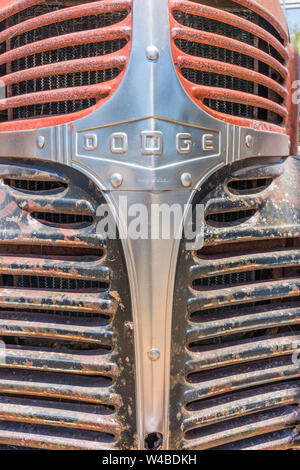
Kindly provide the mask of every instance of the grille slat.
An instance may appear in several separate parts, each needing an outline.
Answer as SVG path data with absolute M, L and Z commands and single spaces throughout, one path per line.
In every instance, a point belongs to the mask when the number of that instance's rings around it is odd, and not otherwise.
M 43 338 L 53 340 L 53 344 L 57 341 L 67 341 L 77 343 L 85 343 L 90 345 L 111 347 L 113 342 L 113 334 L 108 328 L 99 326 L 98 322 L 89 321 L 88 323 L 81 320 L 81 322 L 72 320 L 72 324 L 68 321 L 62 319 L 56 315 L 27 313 L 25 314 L 20 311 L 16 313 L 8 312 L 0 312 L 0 336 L 14 336 L 30 338 Z
M 0 406 L 0 420 L 8 420 L 36 424 L 46 424 L 58 427 L 80 429 L 107 433 L 107 429 L 111 432 L 108 434 L 118 437 L 120 431 L 120 427 L 115 418 L 104 414 L 100 407 L 99 411 L 96 406 L 89 405 L 91 408 L 89 412 L 83 412 L 76 408 L 76 405 L 72 404 L 72 409 L 68 409 L 67 405 L 48 402 L 46 406 L 44 402 L 39 402 L 38 400 L 30 401 L 24 399 L 10 398 L 3 397 Z
M 76 402 L 95 403 L 109 406 L 115 408 L 119 408 L 121 403 L 119 395 L 115 393 L 110 389 L 111 385 L 109 378 L 102 376 L 93 377 L 85 376 L 77 376 L 74 374 L 67 374 L 59 375 L 48 372 L 25 372 L 21 370 L 15 370 L 12 376 L 11 370 L 0 369 L 0 393 L 47 398 L 60 400 L 61 399 L 71 401 L 71 403 Z

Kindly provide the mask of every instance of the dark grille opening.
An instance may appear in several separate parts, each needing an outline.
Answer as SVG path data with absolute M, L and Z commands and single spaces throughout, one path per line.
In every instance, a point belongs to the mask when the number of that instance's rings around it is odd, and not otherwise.
M 222 244 L 216 245 L 206 246 L 197 252 L 197 256 L 201 257 L 204 256 L 212 256 L 214 257 L 220 255 L 225 256 L 238 255 L 246 253 L 249 254 L 259 252 L 266 252 L 269 250 L 274 250 L 286 248 L 300 248 L 300 238 L 276 238 L 274 239 L 265 239 L 253 240 L 249 242 L 231 243 Z M 258 242 L 254 246 L 254 242 Z
M 70 279 L 54 277 L 15 275 L 0 275 L 0 287 L 11 287 L 28 289 L 63 290 L 70 291 L 68 290 L 77 291 L 103 291 L 109 289 L 109 284 L 105 282 L 80 279 Z
M 47 409 L 47 407 L 52 407 L 51 405 L 55 403 L 55 408 L 58 409 L 71 410 L 99 415 L 110 415 L 114 413 L 115 407 L 102 404 L 84 403 L 77 403 L 70 400 L 65 400 L 60 398 L 50 397 L 39 397 L 39 396 L 35 398 L 42 404 L 44 409 Z M 9 393 L 10 394 L 4 393 L 6 394 L 1 394 L 1 397 L 5 397 L 4 399 L 8 403 L 12 400 L 17 404 L 22 404 L 25 406 L 32 405 L 32 398 L 28 398 L 25 396 L 20 397 L 20 396 Z M 31 400 L 31 403 L 26 403 Z
M 30 373 L 30 380 L 33 384 L 48 383 L 50 387 L 57 384 L 64 385 L 68 384 L 74 387 L 83 387 L 94 388 L 92 387 L 105 388 L 110 387 L 112 382 L 112 377 L 100 375 L 95 376 L 83 375 L 82 376 L 65 372 L 62 376 L 58 376 L 58 374 L 47 371 L 38 371 L 32 370 Z M 27 371 L 17 369 L 12 372 L 10 368 L 0 368 L 0 380 L 16 380 L 22 382 L 26 382 L 28 379 L 28 375 Z M 107 408 L 111 408 L 109 405 Z
M 237 90 L 243 92 L 250 93 L 254 94 L 254 83 L 240 78 L 223 75 L 209 72 L 205 72 L 198 70 L 184 67 L 181 70 L 183 77 L 191 82 L 196 84 L 214 87 Z M 239 106 L 243 105 L 237 104 Z
M 231 335 L 218 336 L 218 337 L 193 342 L 188 345 L 189 350 L 194 353 L 201 352 L 205 348 L 211 346 L 215 346 L 222 345 L 226 346 L 228 344 L 233 344 L 235 343 L 262 337 L 266 335 L 267 329 L 263 330 L 257 330 L 250 332 L 233 334 Z
M 19 190 L 31 192 L 39 192 L 50 191 L 59 189 L 63 189 L 67 188 L 67 184 L 57 181 L 48 181 L 28 180 L 3 179 L 5 184 L 15 189 L 19 189 Z
M 100 248 L 95 248 L 81 247 L 79 248 L 75 246 L 70 247 L 43 245 L 35 245 L 33 240 L 31 245 L 7 244 L 0 244 L 0 254 L 4 255 L 13 254 L 28 256 L 29 255 L 35 255 L 47 257 L 51 257 L 57 259 L 68 259 L 72 258 L 75 259 L 77 258 L 86 262 L 90 261 L 94 261 L 103 257 L 104 253 L 104 249 Z
M 93 217 L 85 215 L 77 214 L 62 214 L 58 213 L 38 212 L 31 213 L 31 217 L 43 223 L 46 223 L 54 225 L 58 224 L 59 225 L 65 225 L 63 226 L 69 225 L 84 224 L 88 225 L 93 223 Z
M 96 344 L 88 341 L 84 342 L 79 342 L 63 340 L 52 339 L 44 338 L 38 338 L 38 333 L 35 338 L 22 338 L 22 332 L 19 336 L 0 336 L 0 338 L 6 345 L 15 346 L 25 346 L 37 348 L 48 348 L 53 349 L 58 352 L 61 351 L 80 351 L 84 350 L 97 352 L 98 356 L 110 353 L 113 349 L 112 346 L 107 345 L 103 344 Z
M 163 441 L 163 437 L 161 433 L 150 433 L 152 434 L 148 434 L 145 439 L 145 449 L 150 450 L 158 450 L 161 448 Z
M 219 21 L 194 15 L 179 11 L 174 11 L 173 15 L 176 21 L 181 24 L 190 28 L 209 32 L 237 40 L 253 46 L 255 46 L 257 38 L 253 34 L 249 32 Z M 284 60 L 274 47 L 267 42 L 261 39 L 260 42 L 260 48 L 282 63 L 283 65 Z
M 276 277 L 276 273 L 281 273 L 281 269 L 267 269 L 261 270 L 240 272 L 229 274 L 197 279 L 192 282 L 193 288 L 199 290 L 210 287 L 214 289 L 221 287 L 225 287 L 234 284 L 242 284 L 251 282 L 264 281 L 269 280 Z
M 13 312 L 20 313 L 20 311 L 23 313 L 49 315 L 56 317 L 69 317 L 73 322 L 75 318 L 80 320 L 85 319 L 94 319 L 94 321 L 97 321 L 97 325 L 100 326 L 108 325 L 111 321 L 111 317 L 102 313 L 95 312 L 95 313 L 91 312 L 60 310 L 34 309 L 36 308 L 32 307 L 31 309 L 26 309 L 6 308 L 4 309 L 0 308 L 0 312 Z
M 38 117 L 42 117 L 65 114 L 69 114 L 77 112 L 91 107 L 96 104 L 96 99 L 82 99 L 84 100 L 63 101 L 48 103 L 32 105 L 24 106 L 17 108 L 13 109 L 13 120 L 24 119 L 28 119 Z
M 251 218 L 257 213 L 257 209 L 251 210 L 244 210 L 228 212 L 213 213 L 206 216 L 206 222 L 210 225 L 218 227 L 224 226 L 224 227 L 228 226 L 232 226 L 234 224 L 239 224 L 243 223 L 247 221 Z
M 198 311 L 193 312 L 189 314 L 189 320 L 194 323 L 200 323 L 222 319 L 225 319 L 231 317 L 240 313 L 247 314 L 254 313 L 268 307 L 271 303 L 271 301 L 261 301 L 257 302 L 253 302 L 246 304 L 235 305 L 215 308 Z
M 227 184 L 228 190 L 234 194 L 242 194 L 246 193 L 250 194 L 263 191 L 267 188 L 272 184 L 273 180 L 272 178 L 264 179 L 243 180 L 239 180 L 231 181 Z
M 266 109 L 254 107 L 249 105 L 243 105 L 243 104 L 225 101 L 209 99 L 204 99 L 204 105 L 218 112 L 229 115 L 245 118 L 252 119 L 256 118 L 256 119 L 269 122 L 275 124 L 279 125 L 283 123 L 283 118 L 275 113 L 269 112 Z

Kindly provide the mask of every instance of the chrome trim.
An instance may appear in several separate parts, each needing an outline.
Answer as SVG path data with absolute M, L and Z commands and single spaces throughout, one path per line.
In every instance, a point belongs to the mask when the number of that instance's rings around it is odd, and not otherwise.
M 132 50 L 127 71 L 119 88 L 108 102 L 91 114 L 70 124 L 29 131 L 0 133 L 0 156 L 31 158 L 56 161 L 76 168 L 94 180 L 103 191 L 112 208 L 121 231 L 126 233 L 125 214 L 120 211 L 120 197 L 126 193 L 129 203 L 143 202 L 148 208 L 153 204 L 175 203 L 183 205 L 191 200 L 196 190 L 217 168 L 234 161 L 255 156 L 287 156 L 289 152 L 289 139 L 287 135 L 253 130 L 230 125 L 216 119 L 199 108 L 188 96 L 180 84 L 172 60 L 170 43 L 168 0 L 133 0 L 133 27 Z M 174 281 L 179 242 L 175 238 L 171 240 L 124 240 L 123 244 L 130 277 L 136 348 L 138 432 L 141 449 L 144 444 L 144 437 L 147 433 L 160 432 L 164 435 L 164 447 L 167 448 L 169 396 L 171 323 Z M 186 173 L 193 177 L 189 189 L 183 187 L 181 176 Z M 152 349 L 160 351 L 160 360 L 151 361 L 147 353 Z M 115 187 L 111 178 L 117 172 L 120 183 L 119 187 Z M 248 146 L 249 141 L 248 135 L 252 136 L 253 146 Z M 177 231 L 183 229 L 179 223 Z

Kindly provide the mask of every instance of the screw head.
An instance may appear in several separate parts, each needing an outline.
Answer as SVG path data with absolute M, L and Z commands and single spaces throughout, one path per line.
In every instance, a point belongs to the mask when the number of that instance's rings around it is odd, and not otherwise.
M 150 360 L 154 362 L 159 360 L 160 358 L 160 351 L 156 349 L 152 349 L 148 352 L 148 356 Z
M 43 136 L 38 136 L 37 138 L 37 142 L 36 140 L 38 148 L 43 149 L 45 145 L 45 137 Z
M 192 177 L 190 173 L 183 173 L 181 176 L 181 182 L 184 187 L 190 187 L 192 183 Z
M 149 45 L 146 50 L 146 55 L 149 60 L 154 61 L 158 59 L 159 55 L 159 51 L 157 47 L 153 45 Z
M 252 148 L 253 144 L 253 137 L 251 135 L 247 135 L 245 141 L 246 145 L 248 148 Z
M 112 186 L 116 188 L 121 186 L 123 182 L 123 178 L 121 174 L 117 173 L 115 173 L 111 175 L 110 179 Z

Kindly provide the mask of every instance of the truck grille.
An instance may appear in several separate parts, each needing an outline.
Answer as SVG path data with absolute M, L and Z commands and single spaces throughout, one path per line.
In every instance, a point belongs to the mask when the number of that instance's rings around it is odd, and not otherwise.
M 131 32 L 131 20 L 130 16 L 131 0 L 106 0 L 90 2 L 79 1 L 69 2 L 67 7 L 64 2 L 41 1 L 32 6 L 32 0 L 23 3 L 14 15 L 6 17 L 5 12 L 1 14 L 0 35 L 0 78 L 6 89 L 7 101 L 0 106 L 2 121 L 9 120 L 24 119 L 75 113 L 104 102 L 118 86 L 126 66 L 129 52 Z
M 234 124 L 244 125 L 249 120 L 261 121 L 280 131 L 286 125 L 287 111 L 286 101 L 287 97 L 287 65 L 288 55 L 286 46 L 288 39 L 280 24 L 275 21 L 265 10 L 253 2 L 253 6 L 247 1 L 224 1 L 224 7 L 214 8 L 215 2 L 197 2 L 186 0 L 170 0 L 171 29 L 173 57 L 181 82 L 193 99 L 208 112 L 218 118 Z
M 0 236 L 0 339 L 4 344 L 0 351 L 0 443 L 4 448 L 67 449 L 96 449 L 134 448 L 135 406 L 133 328 L 127 275 L 120 240 L 105 240 L 98 228 L 97 207 L 105 202 L 102 195 L 90 181 L 76 171 L 57 164 L 18 162 L 1 162 L 0 169 L 1 186 Z M 50 223 L 45 214 L 52 215 Z
M 172 339 L 171 396 L 171 448 L 181 447 L 185 449 L 282 449 L 299 447 L 300 438 L 297 431 L 300 417 L 300 367 L 293 354 L 299 355 L 300 343 L 300 213 L 289 201 L 299 197 L 299 186 L 294 175 L 299 171 L 299 160 L 290 160 L 285 163 L 272 164 L 251 160 L 248 167 L 242 168 L 240 163 L 225 168 L 212 177 L 194 203 L 205 205 L 206 214 L 221 212 L 228 215 L 225 222 L 221 220 L 217 226 L 208 219 L 205 230 L 205 246 L 197 252 L 186 252 L 183 244 L 178 265 L 174 302 Z M 256 208 L 255 215 L 245 220 L 243 213 L 239 222 L 235 216 L 230 223 L 230 215 L 239 213 L 242 206 Z M 289 179 L 292 185 L 291 191 L 283 201 Z M 229 182 L 234 183 L 234 193 L 230 192 Z M 245 180 L 250 189 L 245 190 Z

